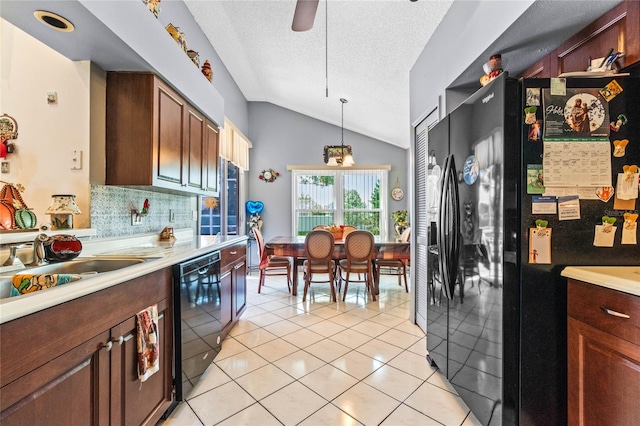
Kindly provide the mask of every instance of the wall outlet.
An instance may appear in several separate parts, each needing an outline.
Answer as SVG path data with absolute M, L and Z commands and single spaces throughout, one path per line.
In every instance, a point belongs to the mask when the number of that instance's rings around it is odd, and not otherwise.
M 70 155 L 70 169 L 73 170 L 81 170 L 82 168 L 82 150 L 71 150 Z
M 169 212 L 169 222 L 174 222 L 175 220 L 175 213 L 173 209 L 170 209 Z
M 138 226 L 142 225 L 142 217 L 140 214 L 131 212 L 131 225 L 134 226 Z

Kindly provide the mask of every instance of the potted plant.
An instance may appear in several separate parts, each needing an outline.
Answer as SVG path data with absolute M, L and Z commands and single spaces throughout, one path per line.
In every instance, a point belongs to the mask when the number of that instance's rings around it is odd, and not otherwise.
M 397 210 L 393 211 L 391 215 L 394 221 L 394 229 L 397 236 L 400 237 L 405 229 L 409 226 L 408 215 L 408 210 Z

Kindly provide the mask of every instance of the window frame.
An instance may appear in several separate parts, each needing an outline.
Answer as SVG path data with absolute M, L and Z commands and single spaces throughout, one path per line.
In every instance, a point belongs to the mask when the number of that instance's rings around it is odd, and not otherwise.
M 287 167 L 292 173 L 292 220 L 291 235 L 298 236 L 298 223 L 299 213 L 304 212 L 312 212 L 316 213 L 321 212 L 333 213 L 333 219 L 336 224 L 340 224 L 344 223 L 345 212 L 375 212 L 379 213 L 379 222 L 380 238 L 387 238 L 389 234 L 388 219 L 390 213 L 388 209 L 388 185 L 390 167 L 386 166 L 378 167 L 374 166 L 370 167 L 328 168 L 305 166 L 291 167 Z M 371 174 L 378 175 L 380 181 L 380 185 L 379 189 L 380 193 L 380 205 L 378 209 L 358 209 L 346 210 L 344 207 L 344 176 L 351 174 Z M 300 175 L 334 176 L 333 203 L 335 209 L 302 209 L 298 208 L 298 200 L 300 196 L 298 189 L 298 179 Z

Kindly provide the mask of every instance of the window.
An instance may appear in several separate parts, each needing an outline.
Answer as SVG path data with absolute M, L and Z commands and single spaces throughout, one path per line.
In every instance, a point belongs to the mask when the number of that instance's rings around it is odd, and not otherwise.
M 387 236 L 387 206 L 386 197 L 381 197 L 381 193 L 387 194 L 388 169 L 329 169 L 317 170 L 293 169 L 293 235 L 305 235 L 316 226 L 337 224 L 353 225 L 360 229 L 370 230 L 375 235 Z
M 201 197 L 201 214 L 200 233 L 203 235 L 215 235 L 217 234 L 238 235 L 239 213 L 239 179 L 240 171 L 238 167 L 225 159 L 221 158 L 220 161 L 219 173 L 220 187 L 224 189 L 218 198 L 218 205 L 214 208 L 209 208 L 205 199 L 209 197 Z M 221 231 L 226 228 L 226 232 Z

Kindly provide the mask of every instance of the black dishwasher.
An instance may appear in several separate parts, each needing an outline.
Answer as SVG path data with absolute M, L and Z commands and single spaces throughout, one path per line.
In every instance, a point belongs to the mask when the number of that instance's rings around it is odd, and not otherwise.
M 174 284 L 174 301 L 175 367 L 174 373 L 176 402 L 183 401 L 185 397 L 201 375 L 212 362 L 221 349 L 221 335 L 222 329 L 221 316 L 220 269 L 220 251 L 214 251 L 173 266 Z

